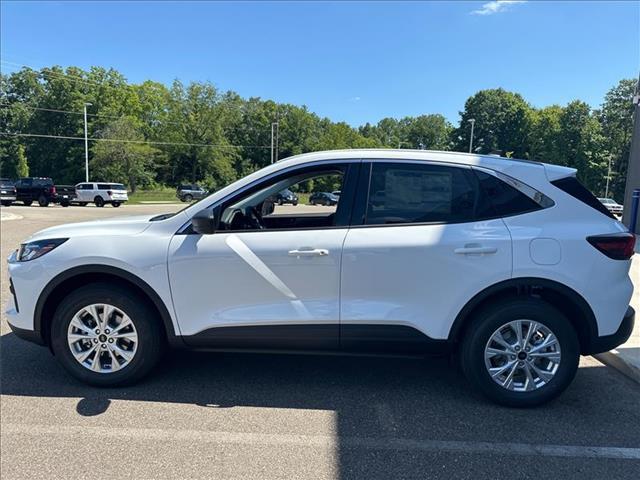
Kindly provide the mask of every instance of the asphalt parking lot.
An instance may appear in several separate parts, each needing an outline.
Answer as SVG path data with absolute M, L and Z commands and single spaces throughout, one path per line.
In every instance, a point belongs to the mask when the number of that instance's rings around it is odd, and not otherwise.
M 471 390 L 458 370 L 446 359 L 417 359 L 360 357 L 228 354 L 172 352 L 146 381 L 130 388 L 98 389 L 80 384 L 65 373 L 47 349 L 21 341 L 10 332 L 3 313 L 0 342 L 0 474 L 2 478 L 150 478 L 457 478 L 522 478 L 637 479 L 640 471 L 640 386 L 590 357 L 583 358 L 575 381 L 565 394 L 546 406 L 531 410 L 517 410 L 494 406 Z M 3 210 L 23 218 L 1 221 L 2 304 L 9 296 L 5 257 L 28 235 L 47 226 L 110 216 L 173 211 L 181 205 L 126 205 L 118 209 L 87 207 L 11 207 Z

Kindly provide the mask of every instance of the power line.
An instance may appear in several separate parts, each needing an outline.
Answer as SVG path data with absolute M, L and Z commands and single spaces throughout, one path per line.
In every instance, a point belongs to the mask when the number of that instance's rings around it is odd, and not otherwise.
M 259 149 L 267 149 L 271 148 L 270 146 L 250 145 L 237 145 L 215 144 L 204 144 L 180 142 L 164 142 L 140 140 L 111 139 L 103 138 L 86 138 L 90 141 L 117 142 L 124 143 L 146 144 L 163 145 L 168 146 L 172 145 L 177 146 L 190 146 L 201 147 L 224 148 L 236 148 Z M 78 140 L 84 141 L 84 137 L 63 136 L 26 133 L 18 132 L 20 133 L 0 132 L 0 135 L 6 136 L 27 137 Z
M 22 104 L 24 102 L 16 102 L 13 104 L 0 104 L 0 107 L 9 108 L 16 104 L 21 104 L 23 108 L 33 110 L 53 112 L 60 113 L 80 115 L 84 115 L 84 112 L 79 112 L 57 109 L 48 108 L 40 107 L 34 107 Z M 87 116 L 105 118 L 110 118 L 119 120 L 129 116 L 129 115 L 124 115 L 120 116 L 100 114 L 95 114 L 87 113 Z M 163 120 L 159 123 L 169 124 L 182 125 L 184 124 L 181 122 L 175 122 L 173 121 Z M 135 115 L 130 115 L 137 118 L 140 118 Z
M 102 83 L 91 81 L 78 76 L 69 74 L 64 72 L 61 73 L 49 70 L 50 67 L 44 67 L 40 69 L 35 68 L 31 66 L 24 64 L 17 63 L 4 60 L 0 60 L 0 63 L 3 63 L 9 65 L 27 68 L 37 74 L 61 77 L 67 80 L 84 83 L 101 87 L 120 88 L 120 86 L 117 87 L 104 82 Z M 123 86 L 129 86 L 128 84 Z M 47 68 L 47 70 L 43 69 Z

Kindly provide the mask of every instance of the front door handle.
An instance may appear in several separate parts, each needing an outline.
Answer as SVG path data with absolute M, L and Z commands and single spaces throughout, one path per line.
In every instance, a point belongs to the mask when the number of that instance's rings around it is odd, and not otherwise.
M 288 252 L 288 256 L 302 257 L 325 256 L 329 255 L 329 251 L 326 249 L 295 249 L 297 250 L 292 250 Z
M 455 249 L 454 252 L 457 254 L 466 254 L 464 255 L 473 254 L 494 254 L 498 251 L 496 247 L 487 247 L 476 244 L 468 244 L 463 247 Z

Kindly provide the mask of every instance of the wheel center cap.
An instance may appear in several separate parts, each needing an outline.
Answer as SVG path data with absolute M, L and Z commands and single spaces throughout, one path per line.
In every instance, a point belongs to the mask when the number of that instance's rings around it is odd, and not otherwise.
M 526 353 L 521 351 L 521 352 L 518 353 L 518 359 L 521 360 L 525 360 L 527 358 L 527 354 Z
M 107 341 L 107 336 L 105 334 L 101 334 L 98 338 L 99 338 L 99 341 L 104 343 L 105 342 Z

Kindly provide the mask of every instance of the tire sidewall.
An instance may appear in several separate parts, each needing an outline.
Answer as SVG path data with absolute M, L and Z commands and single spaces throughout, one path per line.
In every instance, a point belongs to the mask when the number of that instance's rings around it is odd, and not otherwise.
M 53 318 L 51 328 L 51 347 L 57 358 L 66 370 L 79 380 L 97 386 L 117 386 L 132 383 L 146 374 L 155 364 L 160 354 L 162 343 L 162 338 L 157 325 L 153 318 L 153 313 L 144 300 L 133 295 L 121 288 L 104 284 L 93 284 L 79 289 L 72 293 L 62 301 Z M 128 315 L 134 324 L 138 337 L 138 346 L 134 357 L 129 364 L 120 370 L 112 373 L 99 373 L 91 371 L 79 364 L 73 355 L 68 345 L 67 336 L 68 327 L 73 317 L 80 309 L 94 303 L 108 303 L 118 308 Z
M 578 366 L 580 350 L 576 333 L 568 320 L 555 308 L 543 301 L 526 299 L 511 301 L 488 308 L 479 314 L 463 340 L 462 359 L 463 370 L 468 379 L 485 395 L 496 402 L 506 406 L 523 407 L 539 405 L 554 398 L 564 391 L 574 378 Z M 517 319 L 532 320 L 542 324 L 551 330 L 557 338 L 561 348 L 561 362 L 556 373 L 549 383 L 536 390 L 528 392 L 512 392 L 498 385 L 491 377 L 485 366 L 484 351 L 488 340 L 499 327 Z

